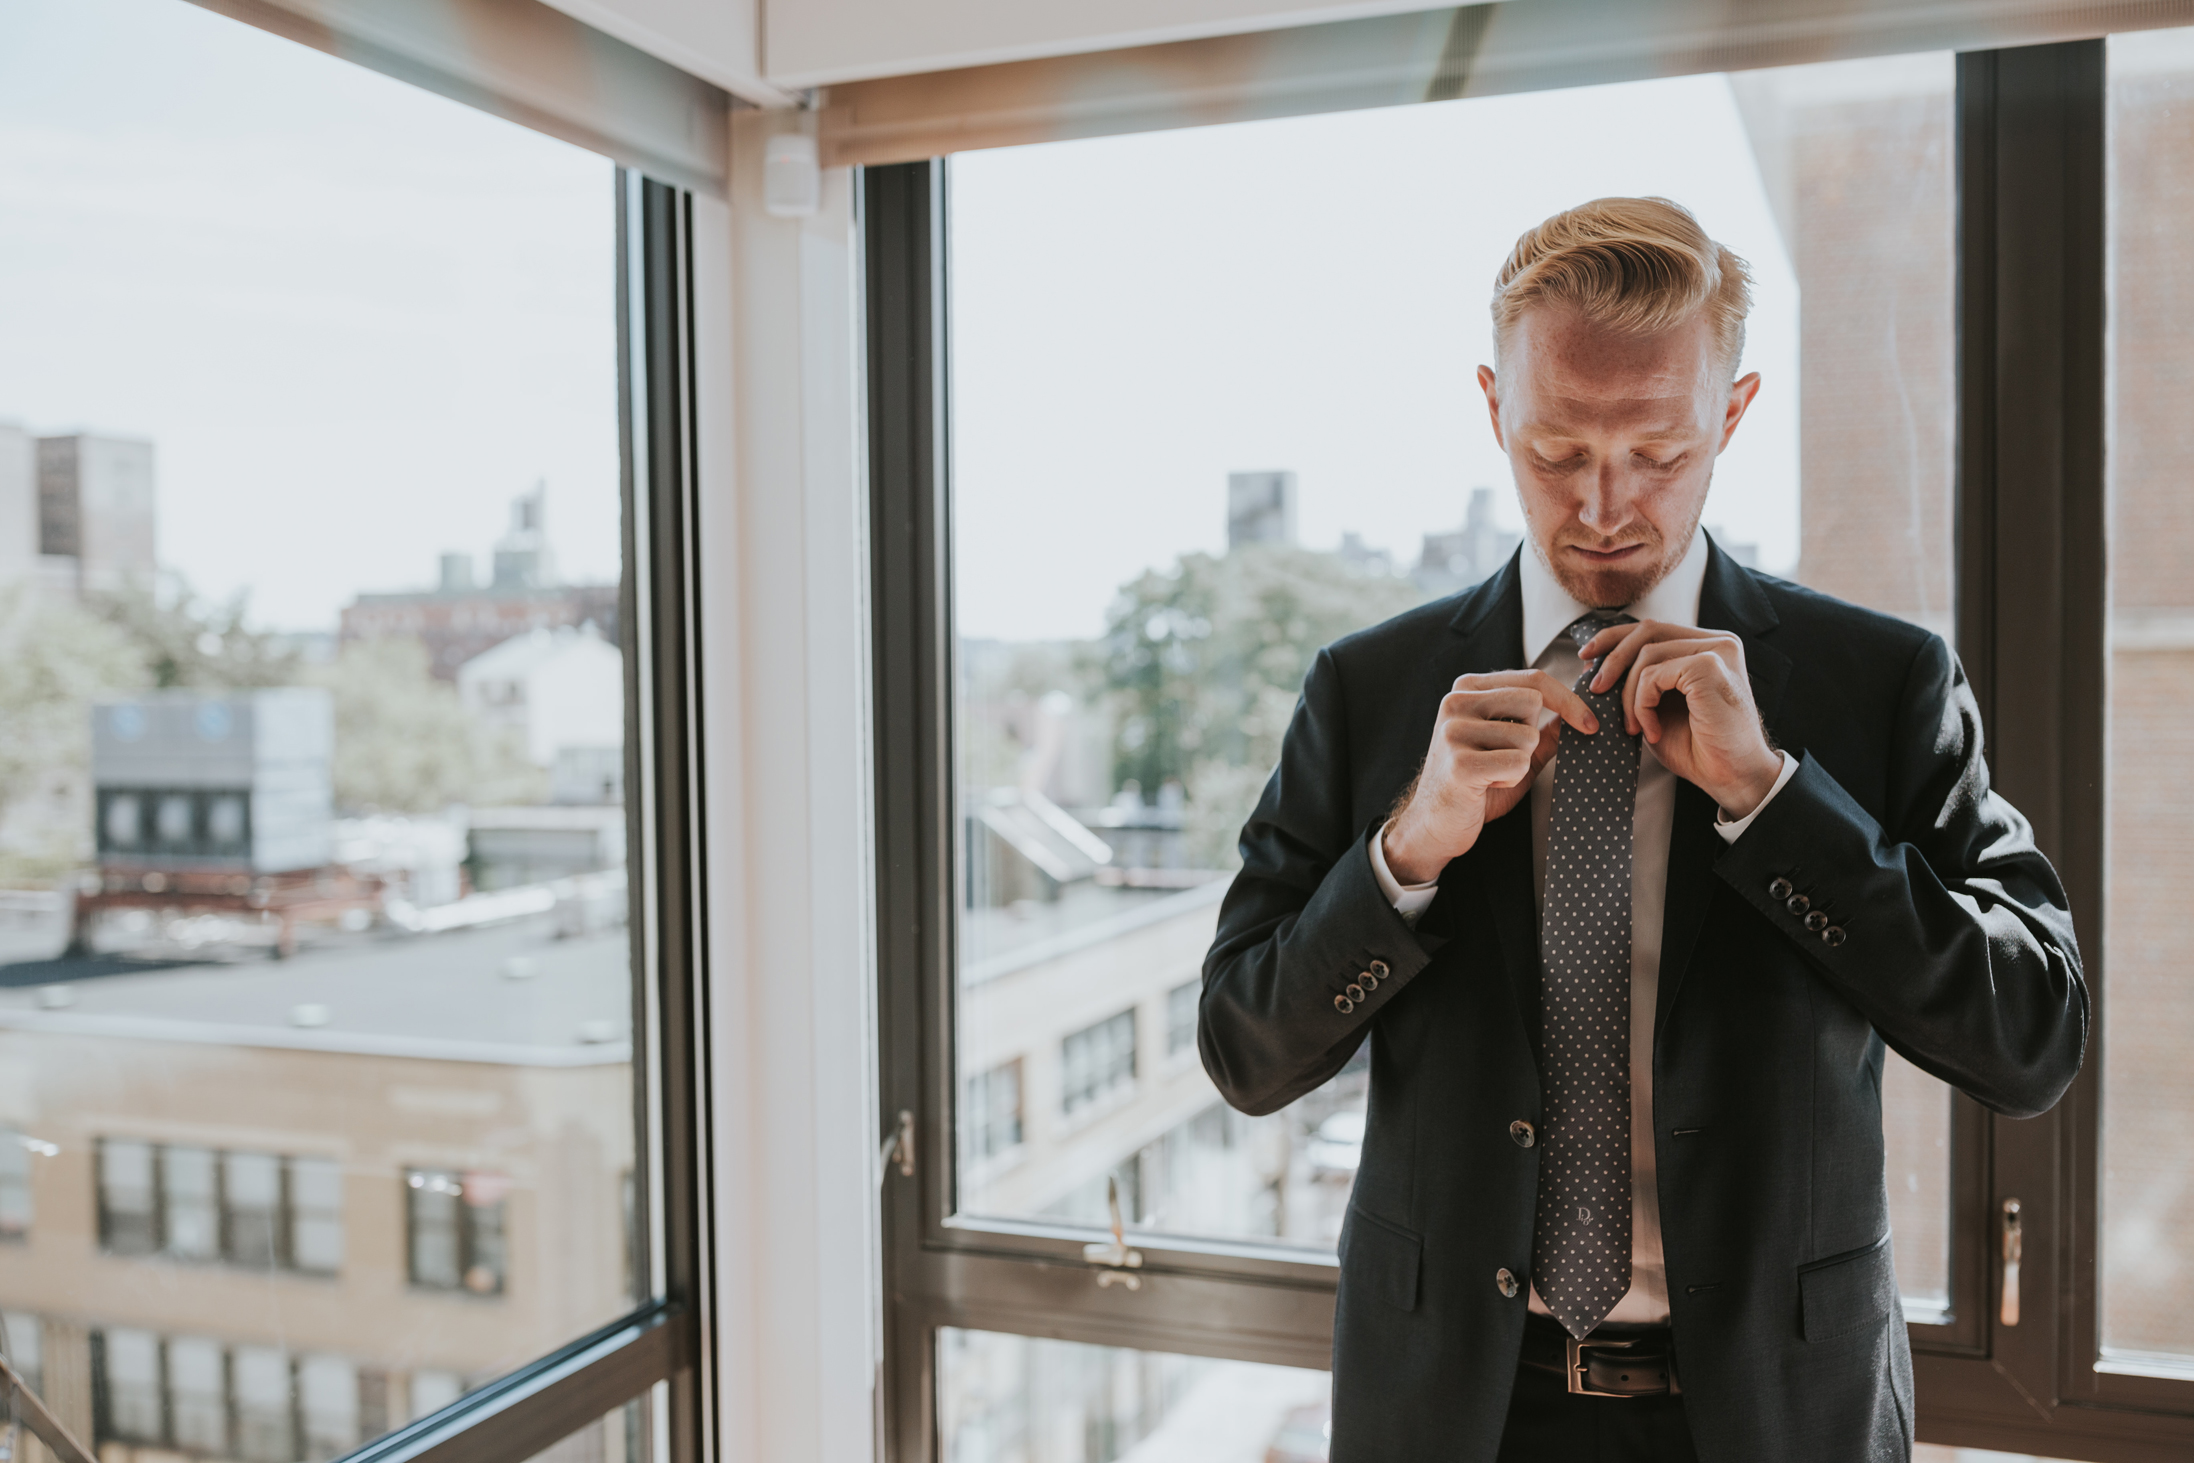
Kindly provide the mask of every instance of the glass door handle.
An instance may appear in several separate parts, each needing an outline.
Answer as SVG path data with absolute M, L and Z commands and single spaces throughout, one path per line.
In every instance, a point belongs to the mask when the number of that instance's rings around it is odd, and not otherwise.
M 2008 1198 L 2002 1202 L 2001 1241 L 2002 1284 L 1999 1318 L 2001 1324 L 2008 1327 L 2018 1325 L 2020 1318 L 2020 1276 L 2023 1245 L 2023 1231 L 2020 1199 Z

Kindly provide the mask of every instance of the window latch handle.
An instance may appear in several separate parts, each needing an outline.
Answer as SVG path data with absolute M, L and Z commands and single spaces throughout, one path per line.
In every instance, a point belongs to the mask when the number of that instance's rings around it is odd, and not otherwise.
M 915 1173 L 915 1120 L 912 1111 L 903 1109 L 898 1114 L 896 1126 L 884 1139 L 879 1156 L 878 1187 L 880 1188 L 894 1166 L 902 1177 L 911 1178 Z
M 2002 1204 L 2001 1251 L 2002 1281 L 1999 1321 L 2005 1327 L 2018 1326 L 2020 1319 L 2020 1278 L 2023 1244 L 2022 1205 L 2018 1198 L 2006 1198 Z
M 1143 1254 L 1126 1246 L 1116 1176 L 1107 1175 L 1107 1199 L 1112 1237 L 1110 1242 L 1094 1242 L 1084 1246 L 1085 1262 L 1099 1268 L 1097 1277 L 1100 1288 L 1120 1285 L 1131 1291 L 1139 1291 L 1142 1278 L 1129 1272 L 1143 1266 Z

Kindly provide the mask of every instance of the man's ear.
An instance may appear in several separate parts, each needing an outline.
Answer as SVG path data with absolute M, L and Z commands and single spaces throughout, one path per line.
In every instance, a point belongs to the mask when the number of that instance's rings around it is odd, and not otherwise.
M 1759 390 L 1762 383 L 1759 373 L 1751 372 L 1732 383 L 1717 453 L 1725 450 Z
M 1495 372 L 1491 366 L 1482 365 L 1477 368 L 1477 379 L 1485 397 L 1493 433 L 1497 444 L 1505 453 L 1506 447 L 1501 424 Z

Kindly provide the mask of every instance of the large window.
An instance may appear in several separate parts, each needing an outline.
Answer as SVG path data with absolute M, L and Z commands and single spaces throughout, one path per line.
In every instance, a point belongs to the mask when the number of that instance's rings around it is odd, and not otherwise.
M 496 1399 L 495 1448 L 543 1447 L 585 1420 L 573 1457 L 653 1457 L 672 1435 L 623 1404 L 673 1372 L 692 1272 L 693 1145 L 666 1142 L 649 1106 L 692 1129 L 691 1052 L 661 1031 L 690 1032 L 691 943 L 666 956 L 664 904 L 686 900 L 691 864 L 661 851 L 661 804 L 685 805 L 683 691 L 654 670 L 687 613 L 674 540 L 685 508 L 680 359 L 664 338 L 683 285 L 677 195 L 589 152 L 177 0 L 31 0 L 0 15 L 0 1067 L 0 1287 L 12 1353 L 41 1366 L 57 1415 L 103 1458 L 329 1459 L 396 1430 L 429 1441 L 462 1427 L 467 1396 Z M 537 1396 L 590 1367 L 588 1419 Z
M 1162 1417 L 1202 1415 L 1198 1388 L 1231 1398 L 1203 1444 L 1291 1458 L 1323 1424 L 1317 1401 L 1160 1358 L 1179 1353 L 1315 1368 L 1326 1360 L 1335 1240 L 1355 1171 L 1376 1037 L 1322 1089 L 1258 1120 L 1224 1107 L 1192 1056 L 1197 977 L 1235 851 L 1317 646 L 1490 575 L 1518 548 L 1523 524 L 1470 373 L 1487 358 L 1486 294 L 1514 236 L 1556 209 L 1614 192 L 1675 197 L 1752 264 L 1756 297 L 1744 361 L 1765 386 L 1718 472 L 1704 525 L 1740 561 L 1930 628 L 1955 641 L 1982 697 L 1997 777 L 2067 878 L 2105 1019 L 2080 1089 L 2039 1124 L 2002 1120 L 1886 1053 L 1882 1161 L 1927 1438 L 2109 1460 L 2182 1447 L 2190 1333 L 2172 1287 L 2187 1253 L 2169 931 L 2178 809 L 2169 796 L 2173 434 L 2177 143 L 2189 53 L 2167 34 L 2112 41 L 2113 492 L 2110 903 L 2098 904 L 2100 685 L 2085 636 L 2101 623 L 2100 531 L 2101 44 L 1900 56 L 1001 149 L 873 172 L 867 183 L 885 930 L 886 1087 L 955 1141 L 891 1202 L 898 1438 L 908 1456 L 1118 1458 Z M 1028 1123 L 1012 1165 L 969 1161 L 993 1126 L 982 1074 L 1021 1061 Z M 1021 1334 L 1140 1349 L 1069 1363 Z
M 2109 985 L 2102 1026 L 2104 1138 L 2101 1151 L 2100 1347 L 2112 1370 L 2194 1377 L 2194 1171 L 2186 1135 L 2194 1128 L 2194 1075 L 2184 1057 L 2194 1039 L 2194 964 L 2177 932 L 2180 884 L 2194 866 L 2187 830 L 2194 822 L 2194 802 L 2177 770 L 2194 746 L 2194 589 L 2182 567 L 2194 540 L 2183 485 L 2194 460 L 2188 449 L 2185 387 L 2194 380 L 2194 269 L 2182 244 L 2185 225 L 2194 218 L 2194 134 L 2185 126 L 2194 101 L 2194 30 L 2114 38 L 2109 46 L 2110 496 L 2109 830 L 2105 916 Z

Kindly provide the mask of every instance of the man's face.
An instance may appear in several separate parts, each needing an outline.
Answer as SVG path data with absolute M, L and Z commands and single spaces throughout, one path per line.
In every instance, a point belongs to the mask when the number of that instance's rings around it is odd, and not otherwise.
M 1479 368 L 1495 434 L 1509 457 L 1533 544 L 1559 584 L 1583 605 L 1614 608 L 1634 602 L 1674 568 L 1688 548 L 1709 491 L 1713 466 L 1759 387 L 1756 372 L 1731 383 L 1717 359 L 1711 327 L 1704 316 L 1662 332 L 1639 336 L 1595 325 L 1573 311 L 1553 307 L 1528 310 L 1515 324 L 1504 347 L 1501 373 Z

